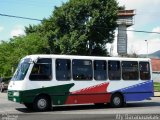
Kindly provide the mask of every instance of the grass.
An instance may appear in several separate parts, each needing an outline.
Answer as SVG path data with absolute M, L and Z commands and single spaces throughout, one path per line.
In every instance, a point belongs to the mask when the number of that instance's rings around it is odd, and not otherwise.
M 154 82 L 154 91 L 159 91 L 160 93 L 160 83 L 158 82 Z

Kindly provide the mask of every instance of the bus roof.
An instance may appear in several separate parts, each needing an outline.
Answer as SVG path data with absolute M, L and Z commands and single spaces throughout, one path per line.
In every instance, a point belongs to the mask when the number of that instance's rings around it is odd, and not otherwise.
M 68 59 L 66 58 L 71 59 L 87 59 L 102 60 L 120 60 L 135 61 L 150 61 L 150 58 L 134 58 L 120 57 L 112 57 L 98 56 L 87 56 L 73 55 L 62 55 L 48 54 L 37 54 L 33 55 L 29 55 L 23 58 L 23 59 L 28 58 L 30 58 L 34 60 L 38 58 L 55 58 Z

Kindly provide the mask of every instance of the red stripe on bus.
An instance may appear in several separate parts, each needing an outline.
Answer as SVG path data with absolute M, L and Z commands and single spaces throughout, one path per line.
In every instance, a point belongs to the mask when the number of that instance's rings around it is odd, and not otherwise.
M 90 103 L 105 103 L 109 102 L 110 98 L 111 95 L 108 93 L 107 92 L 107 88 L 109 84 L 110 83 L 103 83 L 98 85 L 97 85 L 86 88 L 76 91 L 72 92 L 68 97 L 66 103 L 67 104 L 75 104 Z

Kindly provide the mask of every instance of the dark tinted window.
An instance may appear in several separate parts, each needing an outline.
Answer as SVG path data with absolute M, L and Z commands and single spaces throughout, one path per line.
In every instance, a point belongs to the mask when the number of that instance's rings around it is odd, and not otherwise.
M 32 80 L 51 80 L 52 78 L 52 60 L 48 58 L 40 58 L 42 59 L 38 59 L 37 63 L 35 63 L 31 72 L 29 79 Z
M 109 79 L 112 80 L 120 80 L 121 78 L 121 74 L 120 61 L 108 61 L 108 71 Z
M 90 60 L 80 60 L 74 59 L 72 62 L 72 67 L 73 79 L 76 80 L 92 80 L 93 73 L 92 70 L 92 61 Z
M 71 64 L 71 63 L 69 59 L 56 59 L 56 79 L 59 80 L 70 80 L 71 76 L 71 66 L 70 68 Z
M 139 77 L 138 72 L 138 62 L 134 61 L 123 61 L 122 64 L 122 78 L 125 80 L 138 80 Z
M 104 60 L 95 60 L 94 63 L 94 79 L 97 80 L 106 80 L 107 78 L 106 64 L 106 61 Z
M 150 80 L 150 67 L 149 62 L 141 62 L 139 63 L 140 75 L 140 79 L 143 80 Z

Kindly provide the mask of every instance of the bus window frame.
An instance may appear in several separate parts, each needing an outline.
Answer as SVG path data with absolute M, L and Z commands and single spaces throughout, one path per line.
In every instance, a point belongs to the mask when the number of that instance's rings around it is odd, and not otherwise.
M 30 81 L 45 81 L 43 82 L 47 81 L 51 81 L 53 78 L 53 68 L 52 64 L 53 66 L 53 62 L 52 58 L 38 58 L 37 62 L 35 63 L 33 63 L 33 65 L 31 69 L 30 73 L 28 77 Z M 31 79 L 30 77 L 33 69 L 36 64 L 39 65 L 43 64 L 41 65 L 46 64 L 50 64 L 50 68 L 51 72 L 50 70 L 50 75 L 49 79 Z M 50 59 L 51 61 L 51 63 L 46 63 L 48 62 L 44 63 L 38 63 L 38 59 L 39 61 L 41 59 Z M 38 77 L 38 74 L 37 75 Z
M 55 79 L 58 81 L 71 81 L 72 77 L 72 60 L 68 58 L 56 58 L 54 64 L 55 62 L 55 70 L 54 68 L 55 72 Z M 70 71 L 69 69 L 70 73 L 70 78 L 69 79 L 61 80 L 57 79 L 57 60 L 69 60 L 70 62 Z
M 108 79 L 108 62 L 106 60 L 100 59 L 102 60 L 93 60 L 92 62 L 92 66 L 93 70 L 92 68 L 93 74 L 93 79 L 96 81 L 107 81 Z M 104 70 L 106 75 L 106 78 L 104 79 L 95 79 L 95 61 L 104 61 L 106 66 L 106 70 Z
M 147 81 L 151 79 L 151 63 L 147 61 L 139 61 L 139 79 L 143 81 Z M 148 70 L 149 75 L 149 79 L 141 79 L 141 72 L 140 67 L 140 63 L 148 63 L 149 72 Z
M 127 81 L 138 81 L 140 79 L 139 76 L 140 78 L 139 73 L 139 61 L 131 61 L 123 60 L 122 62 L 121 60 L 121 64 L 122 74 L 122 80 Z M 136 76 L 139 78 L 135 79 L 123 79 L 123 62 L 137 62 L 137 71 L 138 75 Z
M 108 71 L 108 79 L 111 81 L 118 81 L 122 80 L 122 65 L 120 60 L 108 60 L 108 66 L 106 67 L 108 67 L 107 71 L 108 69 L 107 73 Z M 120 79 L 110 79 L 109 76 L 109 61 L 114 61 L 119 62 L 119 66 L 120 74 Z
M 93 63 L 93 59 L 72 59 L 71 64 L 72 71 L 71 69 L 72 74 L 70 75 L 72 75 L 71 78 L 75 81 L 93 81 L 94 80 L 94 76 Z M 91 79 L 74 79 L 74 77 L 73 64 L 74 60 L 85 61 L 90 61 L 91 63 L 91 71 L 92 69 L 91 74 L 92 74 Z

